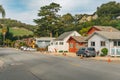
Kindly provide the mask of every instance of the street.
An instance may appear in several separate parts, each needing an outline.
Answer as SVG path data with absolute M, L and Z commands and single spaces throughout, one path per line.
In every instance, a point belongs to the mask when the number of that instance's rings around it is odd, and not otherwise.
M 71 58 L 73 57 L 61 56 L 57 56 L 45 54 L 43 54 L 36 52 L 22 51 L 10 48 L 0 48 L 0 60 L 4 62 L 4 64 L 2 68 L 0 70 L 0 80 L 120 80 L 120 63 L 108 63 L 104 61 L 99 61 L 88 59 L 80 59 L 79 57 Z

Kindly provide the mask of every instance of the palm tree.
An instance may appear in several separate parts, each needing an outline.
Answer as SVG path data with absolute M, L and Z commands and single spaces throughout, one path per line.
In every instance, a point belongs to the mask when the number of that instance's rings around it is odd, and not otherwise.
M 6 13 L 5 12 L 4 7 L 3 9 L 2 5 L 0 5 L 0 13 L 2 14 L 2 18 L 5 18 Z
M 3 40 L 3 46 L 4 44 L 6 32 L 7 30 L 6 31 L 4 24 L 0 24 L 2 27 Z M 0 13 L 2 14 L 3 22 L 5 17 L 6 14 L 4 8 L 3 9 L 2 5 L 0 5 Z

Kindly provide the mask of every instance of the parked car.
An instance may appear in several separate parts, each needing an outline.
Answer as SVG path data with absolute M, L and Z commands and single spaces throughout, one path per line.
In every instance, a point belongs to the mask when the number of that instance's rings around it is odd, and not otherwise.
M 95 57 L 96 55 L 96 53 L 95 48 L 89 47 L 83 47 L 85 48 L 80 48 L 76 53 L 77 56 L 81 56 L 82 55 L 84 57 Z
M 22 50 L 26 50 L 28 48 L 25 46 L 21 46 L 20 49 Z
M 22 46 L 20 49 L 24 51 L 36 51 L 36 49 L 30 47 Z
M 29 47 L 28 46 L 27 51 L 38 51 L 36 49 Z

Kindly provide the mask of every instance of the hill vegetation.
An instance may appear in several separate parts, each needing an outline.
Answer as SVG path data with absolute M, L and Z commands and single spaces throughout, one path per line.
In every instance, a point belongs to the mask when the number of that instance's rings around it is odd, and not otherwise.
M 60 5 L 56 3 L 52 3 L 48 5 L 41 7 L 38 13 L 38 17 L 40 18 L 34 19 L 34 21 L 37 25 L 36 26 L 28 24 L 26 24 L 16 20 L 10 19 L 5 18 L 5 12 L 4 8 L 0 5 L 0 13 L 2 13 L 2 18 L 0 20 L 0 44 L 4 44 L 5 43 L 9 45 L 10 42 L 15 42 L 13 41 L 17 40 L 34 36 L 43 37 L 49 36 L 52 35 L 53 37 L 57 37 L 64 32 L 68 31 L 72 31 L 73 30 L 77 31 L 84 36 L 86 36 L 86 32 L 93 26 L 95 25 L 106 26 L 111 26 L 116 28 L 120 30 L 120 19 L 115 18 L 119 16 L 120 16 L 120 3 L 114 2 L 116 1 L 113 1 L 103 4 L 97 8 L 97 9 L 94 13 L 90 15 L 86 14 L 78 14 L 72 15 L 71 13 L 67 13 L 62 15 L 59 15 L 58 12 L 60 11 L 61 7 Z M 6 34 L 3 34 L 3 31 L 6 31 Z
M 25 36 L 31 36 L 29 35 L 33 36 L 33 32 L 29 30 L 24 28 L 12 27 L 8 29 L 10 30 L 9 31 L 12 35 L 13 33 L 13 37 L 22 36 L 20 37 Z M 2 29 L 1 27 L 0 32 L 2 35 Z
M 0 25 L 1 23 L 0 28 L 0 45 L 4 45 L 4 44 L 8 45 L 12 45 L 16 40 L 19 40 L 25 38 L 33 37 L 34 35 L 34 31 L 36 27 L 35 26 L 23 23 L 20 22 L 20 21 L 9 19 L 3 18 L 5 19 L 0 19 Z M 4 29 L 6 32 L 6 33 L 4 36 L 3 31 Z
M 27 29 L 31 31 L 35 31 L 33 30 L 37 27 L 36 26 L 28 24 L 23 23 L 19 21 L 15 20 L 8 18 L 10 19 L 5 18 L 4 19 L 0 19 L 0 24 L 4 24 L 5 26 L 10 28 L 13 27 L 23 28 Z
M 35 23 L 37 24 L 38 28 L 35 33 L 36 35 L 41 36 L 49 36 L 52 32 L 53 37 L 57 37 L 62 33 L 66 31 L 76 30 L 77 31 L 83 35 L 85 35 L 85 32 L 88 31 L 89 28 L 95 25 L 108 26 L 112 26 L 120 30 L 120 19 L 116 19 L 117 16 L 120 16 L 120 3 L 114 2 L 116 1 L 112 1 L 105 4 L 102 4 L 101 6 L 97 8 L 97 11 L 90 15 L 86 14 L 80 14 L 72 15 L 71 13 L 67 13 L 63 15 L 59 15 L 58 12 L 60 11 L 61 7 L 60 5 L 56 3 L 52 3 L 49 5 L 48 5 L 41 7 L 38 13 L 39 18 L 34 20 Z

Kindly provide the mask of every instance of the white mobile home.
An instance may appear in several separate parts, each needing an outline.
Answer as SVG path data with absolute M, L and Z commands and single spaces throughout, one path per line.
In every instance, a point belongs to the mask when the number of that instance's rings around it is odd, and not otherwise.
M 56 38 L 46 37 L 41 37 L 39 38 L 34 39 L 36 40 L 36 44 L 37 44 L 39 48 L 45 48 L 50 45 L 50 42 Z

